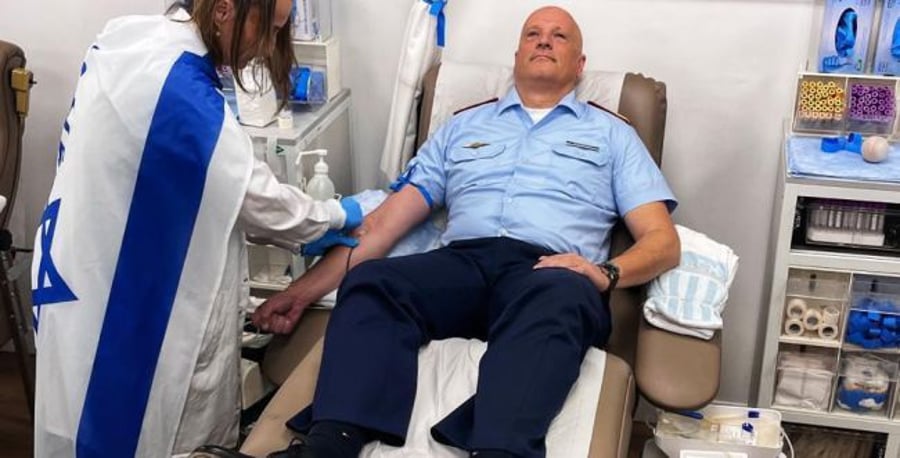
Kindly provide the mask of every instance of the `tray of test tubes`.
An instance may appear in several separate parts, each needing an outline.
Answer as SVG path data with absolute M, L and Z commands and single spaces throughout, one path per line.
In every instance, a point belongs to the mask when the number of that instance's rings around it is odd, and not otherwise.
M 827 199 L 809 199 L 806 203 L 806 225 L 805 238 L 807 244 L 836 246 L 852 248 L 897 250 L 900 236 L 900 213 L 893 207 L 885 203 Z

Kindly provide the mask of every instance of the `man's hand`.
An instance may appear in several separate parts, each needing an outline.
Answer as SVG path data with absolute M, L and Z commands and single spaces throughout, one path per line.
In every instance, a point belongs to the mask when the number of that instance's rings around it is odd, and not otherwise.
M 534 269 L 549 268 L 565 268 L 585 276 L 592 281 L 599 291 L 604 292 L 609 286 L 609 280 L 599 267 L 583 257 L 574 253 L 560 254 L 540 257 L 538 263 L 533 266 Z
M 301 254 L 305 256 L 319 256 L 324 255 L 327 250 L 332 247 L 337 245 L 341 245 L 349 247 L 355 247 L 360 243 L 357 239 L 345 233 L 334 230 L 328 230 L 322 237 L 310 243 L 303 245 L 301 249 Z
M 298 296 L 289 289 L 277 294 L 271 297 L 256 309 L 251 318 L 254 325 L 263 331 L 271 332 L 277 334 L 287 334 L 292 332 L 304 310 L 308 304 L 304 304 Z

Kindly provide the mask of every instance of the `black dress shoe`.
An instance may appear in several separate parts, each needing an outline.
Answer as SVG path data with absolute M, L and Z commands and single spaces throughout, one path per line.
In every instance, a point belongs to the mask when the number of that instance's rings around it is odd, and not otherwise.
M 296 438 L 286 449 L 269 454 L 266 458 L 323 458 L 313 453 L 304 441 Z

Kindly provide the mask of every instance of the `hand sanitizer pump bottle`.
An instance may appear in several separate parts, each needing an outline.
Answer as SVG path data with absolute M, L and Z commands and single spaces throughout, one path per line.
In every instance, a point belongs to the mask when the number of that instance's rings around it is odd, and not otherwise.
M 328 175 L 328 166 L 324 159 L 324 150 L 320 155 L 319 160 L 314 167 L 314 174 L 307 184 L 306 189 L 307 194 L 316 200 L 321 201 L 327 200 L 335 197 L 335 187 Z

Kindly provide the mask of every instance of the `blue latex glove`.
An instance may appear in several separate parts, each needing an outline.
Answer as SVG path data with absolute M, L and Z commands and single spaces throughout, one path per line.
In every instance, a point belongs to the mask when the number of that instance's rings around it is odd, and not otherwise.
M 332 247 L 337 245 L 341 245 L 349 247 L 355 247 L 360 243 L 357 239 L 342 232 L 335 230 L 328 230 L 322 237 L 310 243 L 303 245 L 301 249 L 301 254 L 305 256 L 319 256 L 324 255 L 327 250 Z
M 840 57 L 847 57 L 853 55 L 853 50 L 855 46 L 857 36 L 857 13 L 851 8 L 847 8 L 842 13 L 839 19 L 835 32 L 835 49 Z
M 345 222 L 341 230 L 344 231 L 350 231 L 360 226 L 363 221 L 363 215 L 361 207 L 357 200 L 351 197 L 345 197 L 340 200 L 340 203 L 345 212 L 346 216 Z

